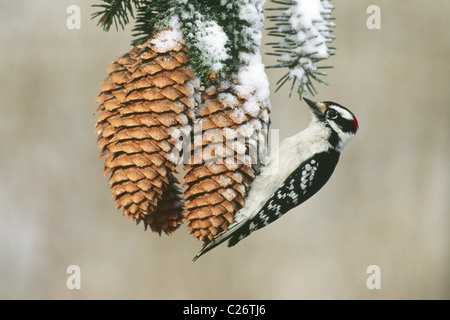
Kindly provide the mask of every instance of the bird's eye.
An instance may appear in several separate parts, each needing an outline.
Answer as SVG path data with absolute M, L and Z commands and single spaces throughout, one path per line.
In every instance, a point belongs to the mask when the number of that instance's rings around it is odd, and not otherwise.
M 329 119 L 336 119 L 338 116 L 338 112 L 332 109 L 330 109 L 327 114 Z

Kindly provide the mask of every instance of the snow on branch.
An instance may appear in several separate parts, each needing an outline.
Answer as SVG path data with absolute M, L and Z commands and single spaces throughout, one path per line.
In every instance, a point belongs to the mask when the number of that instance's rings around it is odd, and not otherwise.
M 263 8 L 266 0 L 97 0 L 100 4 L 93 4 L 100 10 L 92 14 L 92 18 L 99 18 L 98 24 L 108 31 L 112 25 L 124 27 L 135 16 L 132 45 L 137 46 L 143 44 L 156 33 L 166 28 L 179 29 L 186 41 L 192 65 L 198 77 L 205 82 L 226 78 L 248 65 L 247 54 L 258 55 L 262 37 L 262 30 L 264 21 Z M 268 68 L 284 68 L 288 70 L 276 85 L 278 89 L 290 81 L 290 96 L 295 89 L 301 96 L 308 93 L 313 95 L 317 93 L 314 82 L 325 83 L 322 77 L 326 75 L 324 71 L 328 66 L 317 66 L 318 62 L 327 59 L 334 54 L 334 48 L 329 45 L 334 39 L 331 29 L 335 26 L 331 15 L 334 7 L 326 0 L 270 0 L 277 6 L 265 9 L 273 11 L 274 15 L 266 18 L 274 22 L 274 26 L 267 28 L 269 36 L 278 37 L 277 41 L 270 43 L 273 51 L 268 54 L 277 56 L 277 62 Z
M 268 10 L 282 11 L 278 14 L 267 18 L 275 23 L 275 26 L 268 28 L 268 35 L 281 38 L 280 41 L 269 43 L 274 50 L 267 54 L 277 56 L 277 64 L 269 66 L 271 68 L 287 68 L 288 72 L 277 82 L 277 90 L 283 86 L 286 82 L 291 81 L 291 85 L 289 95 L 291 95 L 296 84 L 298 93 L 301 96 L 308 92 L 313 95 L 317 93 L 313 80 L 322 83 L 327 83 L 320 78 L 327 74 L 320 69 L 330 68 L 331 67 L 315 66 L 317 62 L 327 59 L 334 54 L 334 48 L 328 45 L 335 39 L 330 28 L 335 27 L 331 14 L 334 7 L 326 0 L 272 0 L 272 2 L 281 5 Z

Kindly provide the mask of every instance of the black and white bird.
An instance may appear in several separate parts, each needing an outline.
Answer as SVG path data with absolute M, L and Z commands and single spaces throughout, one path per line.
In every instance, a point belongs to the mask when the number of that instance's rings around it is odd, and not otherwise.
M 253 182 L 249 193 L 245 201 L 245 206 L 236 214 L 235 219 L 228 229 L 219 234 L 210 242 L 205 244 L 201 251 L 194 257 L 194 261 L 202 255 L 228 239 L 228 247 L 233 246 L 253 232 L 266 226 L 308 199 L 321 189 L 330 178 L 338 162 L 341 153 L 345 146 L 351 141 L 359 127 L 357 119 L 351 111 L 336 103 L 328 101 L 316 102 L 304 99 L 309 106 L 312 119 L 308 127 L 299 133 L 282 141 L 277 152 L 271 154 L 267 162 Z

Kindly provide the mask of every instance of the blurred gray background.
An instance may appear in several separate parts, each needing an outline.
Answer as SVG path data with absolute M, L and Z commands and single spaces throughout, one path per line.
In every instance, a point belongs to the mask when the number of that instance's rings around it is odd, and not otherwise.
M 202 244 L 187 232 L 185 224 L 170 237 L 147 232 L 126 218 L 115 207 L 96 145 L 94 103 L 109 62 L 130 49 L 131 25 L 124 31 L 104 33 L 90 18 L 92 1 L 82 0 L 0 0 L 0 299 L 450 299 L 449 189 L 450 129 L 449 55 L 450 51 L 450 2 L 446 0 L 350 1 L 334 0 L 336 55 L 321 65 L 334 65 L 325 79 L 330 86 L 317 85 L 319 93 L 314 99 L 333 100 L 350 108 L 358 117 L 360 130 L 343 154 L 333 177 L 317 195 L 270 226 L 256 233 L 232 249 L 222 245 L 195 262 L 190 261 Z M 288 99 L 287 88 L 273 92 L 282 70 L 268 70 L 272 91 L 272 128 L 280 130 L 280 138 L 285 138 L 306 127 L 309 117 L 305 104 L 295 95 Z M 381 30 L 368 30 L 366 8 L 373 3 L 381 7 Z M 66 9 L 71 3 L 81 7 L 81 30 L 68 30 Z M 68 265 L 78 265 L 81 270 L 81 290 L 69 290 L 66 286 Z M 381 271 L 381 290 L 368 290 L 366 268 L 377 264 Z M 275 62 L 271 57 L 264 56 L 266 65 Z

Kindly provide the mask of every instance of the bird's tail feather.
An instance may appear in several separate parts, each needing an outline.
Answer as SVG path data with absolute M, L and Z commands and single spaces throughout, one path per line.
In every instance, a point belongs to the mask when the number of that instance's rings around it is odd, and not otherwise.
M 205 244 L 200 251 L 193 259 L 194 262 L 201 256 L 227 240 L 234 236 L 236 232 L 240 230 L 240 228 L 245 224 L 245 220 L 240 222 L 232 225 L 226 230 L 217 235 L 211 242 Z

